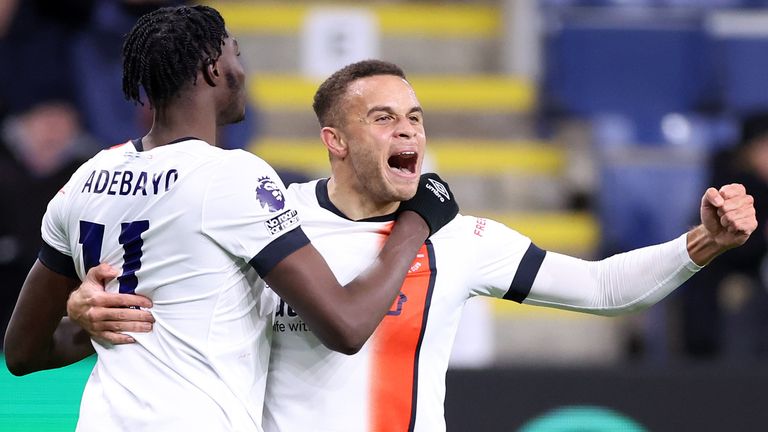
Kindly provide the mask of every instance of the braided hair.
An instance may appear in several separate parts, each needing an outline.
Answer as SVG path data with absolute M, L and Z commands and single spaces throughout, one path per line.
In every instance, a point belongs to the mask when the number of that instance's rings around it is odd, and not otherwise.
M 171 98 L 176 95 L 187 82 L 196 83 L 197 73 L 203 65 L 215 62 L 221 54 L 224 40 L 228 36 L 223 19 L 217 10 L 207 6 L 198 5 L 160 8 L 141 17 L 126 37 L 123 47 L 123 92 L 127 100 L 142 104 L 140 92 L 142 86 L 152 107 L 162 107 L 167 105 Z

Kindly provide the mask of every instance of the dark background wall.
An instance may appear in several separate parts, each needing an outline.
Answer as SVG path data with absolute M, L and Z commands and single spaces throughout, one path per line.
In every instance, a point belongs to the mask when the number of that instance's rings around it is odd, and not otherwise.
M 447 378 L 446 418 L 449 432 L 478 431 L 516 431 L 534 419 L 554 409 L 570 406 L 602 407 L 629 417 L 648 431 L 661 432 L 700 431 L 764 431 L 768 422 L 768 367 L 748 367 L 728 369 L 699 366 L 681 366 L 666 368 L 574 369 L 537 369 L 527 368 L 484 370 L 451 370 Z M 577 426 L 575 418 L 570 428 L 547 431 L 552 432 L 600 432 L 601 430 Z

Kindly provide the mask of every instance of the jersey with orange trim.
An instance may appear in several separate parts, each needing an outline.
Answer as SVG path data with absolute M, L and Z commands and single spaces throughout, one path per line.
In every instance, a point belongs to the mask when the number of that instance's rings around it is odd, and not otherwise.
M 101 152 L 81 167 L 49 205 L 41 228 L 45 244 L 39 256 L 44 265 L 61 274 L 82 279 L 89 268 L 103 261 L 122 270 L 121 275 L 107 286 L 107 291 L 140 294 L 153 299 L 154 328 L 151 333 L 133 334 L 136 344 L 107 346 L 93 343 L 99 357 L 82 396 L 78 431 L 124 430 L 128 431 L 195 430 L 260 431 L 269 350 L 268 333 L 276 300 L 259 276 L 308 241 L 299 227 L 297 212 L 284 199 L 286 191 L 273 169 L 258 157 L 240 150 L 223 151 L 197 139 L 185 139 L 147 151 L 141 151 L 139 141 Z
M 465 301 L 474 296 L 479 295 L 523 301 L 545 254 L 522 235 L 494 221 L 459 215 L 424 244 L 413 263 L 400 293 L 376 331 L 358 354 L 347 356 L 325 348 L 290 306 L 281 301 L 276 311 L 264 414 L 264 427 L 267 432 L 314 431 L 318 432 L 411 431 L 433 432 L 445 430 L 444 416 L 445 376 L 453 343 Z M 288 195 L 302 213 L 302 227 L 343 285 L 351 280 L 371 263 L 383 245 L 394 221 L 392 216 L 353 221 L 345 217 L 328 199 L 327 179 L 288 187 Z

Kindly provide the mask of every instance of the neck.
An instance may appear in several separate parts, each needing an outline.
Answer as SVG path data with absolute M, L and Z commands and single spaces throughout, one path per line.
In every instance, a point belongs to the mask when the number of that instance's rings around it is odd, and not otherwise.
M 154 110 L 154 114 L 152 128 L 142 140 L 145 150 L 164 145 L 177 139 L 190 136 L 195 137 L 215 146 L 217 135 L 217 124 L 215 112 L 203 104 L 197 104 L 190 100 L 180 100 L 169 106 Z
M 345 215 L 352 220 L 358 220 L 391 214 L 395 212 L 399 206 L 400 202 L 378 202 L 367 195 L 365 190 L 355 180 L 349 181 L 340 178 L 334 173 L 329 180 L 328 185 L 328 192 L 330 201 Z

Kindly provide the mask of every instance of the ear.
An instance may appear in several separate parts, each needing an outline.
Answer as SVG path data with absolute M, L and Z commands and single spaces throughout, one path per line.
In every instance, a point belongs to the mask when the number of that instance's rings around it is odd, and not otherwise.
M 203 64 L 202 71 L 203 77 L 206 83 L 212 87 L 216 87 L 216 82 L 219 76 L 217 61 L 212 59 L 206 59 Z
M 342 159 L 346 157 L 348 153 L 347 143 L 343 140 L 338 129 L 331 127 L 323 127 L 320 133 L 321 139 L 331 155 L 331 156 Z
M 338 129 L 326 126 L 320 130 L 320 137 L 331 155 L 332 156 L 340 159 L 344 159 L 349 151 L 347 144 L 341 136 L 341 134 Z

